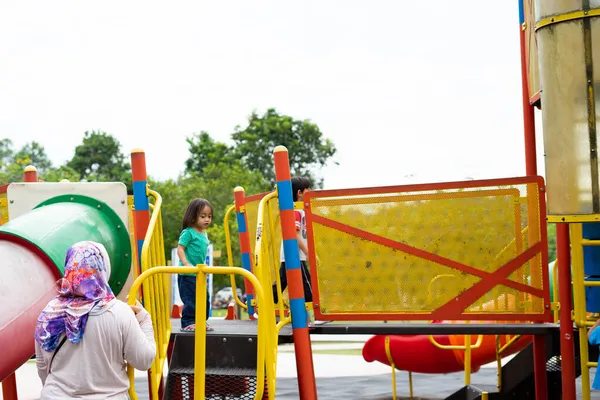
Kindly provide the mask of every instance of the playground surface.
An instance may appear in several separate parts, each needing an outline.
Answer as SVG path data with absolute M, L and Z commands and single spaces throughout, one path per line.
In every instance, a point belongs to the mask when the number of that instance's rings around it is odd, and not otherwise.
M 315 372 L 319 398 L 324 400 L 343 399 L 391 400 L 391 372 L 389 367 L 379 363 L 366 363 L 360 354 L 364 342 L 371 335 L 312 335 Z M 413 374 L 414 399 L 423 400 L 433 400 L 442 399 L 464 386 L 464 374 L 460 372 L 440 375 Z M 299 400 L 297 385 L 295 359 L 292 345 L 286 344 L 279 347 L 276 400 Z M 17 379 L 20 400 L 38 400 L 41 388 L 41 383 L 37 375 L 35 361 L 31 360 L 17 371 Z M 472 382 L 476 384 L 494 386 L 497 379 L 495 364 L 489 364 L 482 367 L 479 372 L 472 375 Z M 396 371 L 398 400 L 409 399 L 409 391 L 408 374 L 403 371 Z M 140 399 L 148 399 L 146 372 L 136 371 L 136 387 Z M 581 399 L 581 381 L 577 379 L 577 396 Z M 592 391 L 592 399 L 600 399 L 600 392 Z

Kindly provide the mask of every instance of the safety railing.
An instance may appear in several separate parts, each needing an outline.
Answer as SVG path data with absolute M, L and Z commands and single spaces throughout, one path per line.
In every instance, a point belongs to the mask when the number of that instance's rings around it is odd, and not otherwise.
M 262 239 L 266 237 L 265 234 L 272 234 L 273 228 L 271 222 L 268 204 L 271 200 L 277 198 L 277 192 L 272 192 L 263 197 L 260 201 L 258 209 L 257 222 L 257 231 L 255 247 L 255 257 L 253 269 L 261 284 L 265 289 L 265 293 L 260 304 L 257 300 L 257 304 L 260 308 L 260 314 L 259 318 L 267 318 L 272 326 L 276 324 L 275 319 L 275 310 L 271 311 L 264 307 L 264 302 L 274 306 L 274 302 L 272 290 L 272 280 L 271 276 L 272 266 L 270 261 L 272 258 L 272 249 L 273 243 L 263 243 Z M 280 325 L 278 323 L 275 330 L 268 330 L 272 341 L 277 342 L 279 330 L 284 326 L 286 322 Z M 279 299 L 282 299 L 281 288 L 281 284 L 278 273 L 275 272 Z M 277 346 L 274 346 L 271 356 L 273 361 L 273 368 L 276 368 L 277 356 Z M 283 321 L 288 321 L 284 316 L 283 302 L 279 301 L 278 305 L 280 313 L 279 314 Z
M 516 343 L 521 337 L 521 335 L 516 335 L 511 337 L 510 335 L 506 335 L 506 342 L 503 346 L 501 343 L 501 335 L 496 335 L 496 352 L 497 374 L 497 388 L 500 393 L 502 390 L 502 356 L 508 349 L 510 347 Z
M 471 377 L 471 354 L 472 350 L 480 347 L 482 343 L 483 339 L 483 335 L 478 335 L 476 343 L 471 343 L 471 335 L 464 335 L 464 345 L 443 345 L 437 342 L 432 335 L 428 335 L 429 341 L 436 347 L 440 349 L 447 350 L 464 350 L 465 354 L 464 361 L 464 377 L 465 385 L 469 385 Z
M 579 333 L 582 392 L 582 400 L 590 400 L 591 396 L 590 381 L 589 373 L 591 368 L 597 368 L 598 362 L 589 362 L 588 347 L 589 347 L 587 334 L 588 328 L 594 325 L 594 321 L 589 319 L 587 314 L 586 299 L 586 287 L 595 287 L 600 286 L 600 281 L 586 281 L 584 274 L 584 259 L 583 250 L 584 246 L 600 246 L 600 240 L 591 240 L 583 238 L 583 228 L 581 223 L 571 223 L 570 225 L 571 246 L 572 268 L 574 317 L 574 321 Z
M 144 293 L 143 302 L 144 306 L 151 316 L 153 325 L 156 344 L 156 356 L 149 371 L 150 395 L 151 399 L 157 399 L 162 380 L 164 367 L 167 357 L 167 352 L 171 333 L 170 306 L 169 302 L 170 296 L 170 275 L 155 276 L 154 274 L 147 274 L 146 278 L 139 280 L 145 273 L 158 267 L 166 265 L 164 249 L 164 242 L 161 210 L 162 206 L 162 198 L 160 194 L 147 188 L 147 195 L 152 197 L 154 201 L 151 208 L 152 214 L 144 240 L 141 253 L 141 274 L 135 281 L 130 290 L 129 303 L 134 304 L 141 284 Z M 131 399 L 136 400 L 137 396 L 134 385 L 134 369 L 128 365 L 128 373 L 130 381 L 130 387 L 129 394 Z
M 250 281 L 254 287 L 258 298 L 264 298 L 264 291 L 256 276 L 242 268 L 234 267 L 211 267 L 204 265 L 198 265 L 194 267 L 176 267 L 158 266 L 145 270 L 134 282 L 130 290 L 129 305 L 135 304 L 135 293 L 139 290 L 140 286 L 145 284 L 160 274 L 166 275 L 174 273 L 181 274 L 190 274 L 203 275 L 196 279 L 196 320 L 204 320 L 206 313 L 206 293 L 207 287 L 206 274 L 228 274 L 241 275 Z M 269 386 L 268 395 L 269 400 L 273 400 L 275 395 L 276 373 L 273 357 L 273 348 L 277 348 L 277 342 L 272 341 L 273 335 L 269 333 L 274 329 L 270 318 L 258 318 L 257 370 L 257 387 L 254 399 L 259 400 L 263 398 L 265 383 L 265 376 Z M 197 324 L 195 335 L 194 368 L 194 389 L 197 400 L 205 400 L 206 373 L 206 324 Z M 263 301 L 263 308 L 268 315 L 274 315 L 273 305 Z M 153 390 L 150 397 L 153 400 L 158 399 L 158 393 Z M 137 399 L 132 385 L 130 395 L 132 399 Z
M 233 258 L 232 245 L 231 234 L 229 226 L 230 215 L 235 211 L 235 205 L 229 207 L 225 215 L 224 220 L 224 227 L 226 243 L 226 249 L 228 260 L 228 266 L 233 267 Z M 247 305 L 243 302 L 242 302 L 237 293 L 237 286 L 235 280 L 235 275 L 231 274 L 230 277 L 230 281 L 232 289 L 233 297 L 237 305 L 243 309 L 247 311 Z

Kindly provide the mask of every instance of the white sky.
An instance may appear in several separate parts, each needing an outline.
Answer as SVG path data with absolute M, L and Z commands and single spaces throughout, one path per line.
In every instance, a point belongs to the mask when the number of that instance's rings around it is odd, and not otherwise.
M 119 138 L 125 153 L 138 146 L 147 150 L 148 173 L 157 178 L 177 177 L 187 156 L 186 136 L 206 129 L 216 140 L 227 141 L 235 125 L 242 124 L 253 109 L 263 112 L 268 106 L 299 119 L 311 118 L 337 146 L 339 167 L 332 164 L 323 170 L 326 188 L 373 186 L 425 181 L 491 178 L 524 175 L 524 162 L 517 2 L 466 0 L 451 2 L 444 0 L 412 1 L 387 0 L 287 1 L 167 2 L 107 1 L 3 1 L 0 5 L 0 137 L 11 138 L 16 148 L 33 139 L 42 143 L 55 164 L 70 159 L 85 130 L 101 129 Z M 537 115 L 539 172 L 543 174 L 541 120 Z

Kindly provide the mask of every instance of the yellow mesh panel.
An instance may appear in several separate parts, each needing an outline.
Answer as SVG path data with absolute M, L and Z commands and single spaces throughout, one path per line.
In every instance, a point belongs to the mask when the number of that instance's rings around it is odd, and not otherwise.
M 247 217 L 248 229 L 250 240 L 251 253 L 254 254 L 255 252 L 256 236 L 257 222 L 258 210 L 260 199 L 257 200 L 246 202 L 246 213 Z
M 8 217 L 8 205 L 7 194 L 5 193 L 0 193 L 0 225 L 2 225 L 8 222 L 9 218 Z
M 330 316 L 356 314 L 403 315 L 433 313 L 483 281 L 488 282 L 486 278 L 538 242 L 541 238 L 539 192 L 537 184 L 501 186 L 370 194 L 360 194 L 360 190 L 335 192 L 313 192 L 309 207 L 314 251 L 317 257 L 317 281 L 320 313 Z M 546 312 L 543 299 L 531 295 L 522 287 L 512 287 L 510 281 L 542 288 L 543 265 L 541 252 L 529 261 L 516 266 L 516 270 L 503 276 L 493 287 L 462 308 L 463 317 L 482 313 L 519 314 L 542 314 Z

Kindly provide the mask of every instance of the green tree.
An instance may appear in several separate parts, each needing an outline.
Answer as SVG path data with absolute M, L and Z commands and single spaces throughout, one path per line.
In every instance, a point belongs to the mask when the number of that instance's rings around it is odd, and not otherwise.
M 557 256 L 556 249 L 556 224 L 552 223 L 548 223 L 547 226 L 548 251 L 548 261 L 551 262 L 555 260 Z
M 26 144 L 13 156 L 13 162 L 20 165 L 34 165 L 37 169 L 39 174 L 52 169 L 52 164 L 43 146 L 39 142 L 33 141 Z
M 209 165 L 221 163 L 228 164 L 234 163 L 235 158 L 231 147 L 221 142 L 216 142 L 206 131 L 202 131 L 198 134 L 194 134 L 185 140 L 188 144 L 190 156 L 185 163 L 186 173 L 197 173 L 201 174 Z
M 34 141 L 26 144 L 17 152 L 14 151 L 11 139 L 5 139 L 0 140 L 0 185 L 5 185 L 14 182 L 19 182 L 23 180 L 24 168 L 28 165 L 34 165 L 37 169 L 39 173 L 47 173 L 53 170 L 52 164 L 43 146 L 39 143 Z
M 0 164 L 3 165 L 11 163 L 13 160 L 14 152 L 13 145 L 12 141 L 8 138 L 5 138 L 0 140 Z
M 272 185 L 276 183 L 273 158 L 273 149 L 280 144 L 286 146 L 289 152 L 290 166 L 293 175 L 302 175 L 310 177 L 315 187 L 321 187 L 323 182 L 318 174 L 318 170 L 323 167 L 336 152 L 336 148 L 331 140 L 325 138 L 317 125 L 309 120 L 296 120 L 289 116 L 279 114 L 276 110 L 270 108 L 261 117 L 254 111 L 248 118 L 248 123 L 246 127 L 242 128 L 238 126 L 232 135 L 236 157 L 241 161 L 243 166 L 253 171 L 257 171 Z
M 82 177 L 81 178 L 90 181 L 111 181 L 126 182 L 130 188 L 131 176 L 131 167 L 121 150 L 121 145 L 117 139 L 103 131 L 92 131 L 91 133 L 86 131 L 81 145 L 79 145 L 75 148 L 74 157 L 66 164 Z
M 77 182 L 81 179 L 79 174 L 73 169 L 67 165 L 63 165 L 57 168 L 53 168 L 39 175 L 39 179 L 46 182 L 59 182 L 65 178 L 71 182 Z

